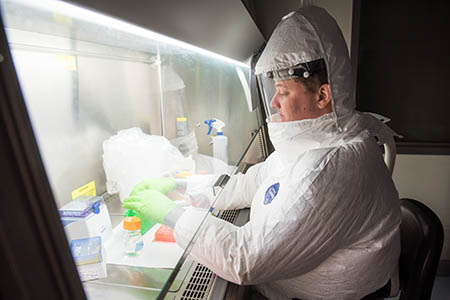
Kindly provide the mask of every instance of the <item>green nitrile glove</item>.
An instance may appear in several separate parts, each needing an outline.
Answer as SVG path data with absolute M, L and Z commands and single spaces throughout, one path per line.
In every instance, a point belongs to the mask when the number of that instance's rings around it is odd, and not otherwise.
M 176 184 L 175 180 L 171 177 L 160 177 L 158 178 L 152 178 L 146 179 L 137 184 L 133 189 L 130 194 L 132 196 L 143 191 L 148 189 L 158 191 L 164 194 L 166 194 L 172 191 L 176 188 Z
M 164 224 L 164 218 L 176 205 L 172 200 L 165 195 L 158 191 L 152 190 L 144 190 L 140 192 L 130 196 L 124 199 L 122 206 L 126 208 L 134 210 L 138 213 L 144 218 L 158 223 Z

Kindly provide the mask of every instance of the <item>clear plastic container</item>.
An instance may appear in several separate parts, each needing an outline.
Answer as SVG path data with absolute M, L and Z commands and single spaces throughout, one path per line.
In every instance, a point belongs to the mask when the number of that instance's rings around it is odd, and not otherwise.
M 141 219 L 135 216 L 125 217 L 123 222 L 124 236 L 124 242 L 125 254 L 128 256 L 134 256 L 138 255 L 141 251 L 144 245 L 141 233 Z

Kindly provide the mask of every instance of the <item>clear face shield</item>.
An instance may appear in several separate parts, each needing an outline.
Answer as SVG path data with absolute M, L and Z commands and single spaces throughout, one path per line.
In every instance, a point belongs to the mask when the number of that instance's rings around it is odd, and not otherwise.
M 260 92 L 263 99 L 263 102 L 266 115 L 269 121 L 277 121 L 277 116 L 278 112 L 276 108 L 271 106 L 271 102 L 277 91 L 275 85 L 276 81 L 282 80 L 286 80 L 298 78 L 308 78 L 312 75 L 312 71 L 309 68 L 308 64 L 301 64 L 288 69 L 272 71 L 256 75 Z
M 272 78 L 267 77 L 265 74 L 260 74 L 258 75 L 257 76 L 257 80 L 259 89 L 263 102 L 265 112 L 268 119 L 268 120 L 272 120 L 272 117 L 277 114 L 277 109 L 272 107 L 270 107 L 270 103 L 276 93 L 275 82 L 276 81 Z
M 287 69 L 277 70 L 256 75 L 260 93 L 263 99 L 264 108 L 268 121 L 278 121 L 278 108 L 272 107 L 271 102 L 277 92 L 275 85 L 276 82 L 282 80 L 288 80 L 298 78 L 308 79 L 315 74 L 326 70 L 325 62 L 323 59 L 319 59 L 306 63 L 302 63 Z

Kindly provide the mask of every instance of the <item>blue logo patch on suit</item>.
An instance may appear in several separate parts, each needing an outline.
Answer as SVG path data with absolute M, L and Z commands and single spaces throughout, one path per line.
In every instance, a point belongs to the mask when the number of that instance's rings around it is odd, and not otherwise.
M 280 183 L 279 182 L 270 186 L 266 191 L 264 199 L 264 205 L 267 205 L 271 203 L 278 193 L 280 185 Z

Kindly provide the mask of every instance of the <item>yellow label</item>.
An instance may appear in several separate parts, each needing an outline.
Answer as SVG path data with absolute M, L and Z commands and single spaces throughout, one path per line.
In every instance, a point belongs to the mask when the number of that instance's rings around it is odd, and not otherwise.
M 191 172 L 184 170 L 183 171 L 177 172 L 175 175 L 175 177 L 180 178 L 185 178 L 189 176 L 192 176 L 193 175 L 192 172 Z
M 72 24 L 72 18 L 67 16 L 62 15 L 54 13 L 53 15 L 53 19 L 55 22 L 56 23 L 67 25 L 71 26 Z
M 177 117 L 176 120 L 177 121 L 181 122 L 182 121 L 187 121 L 187 118 L 185 117 Z
M 80 196 L 96 196 L 96 192 L 95 181 L 91 181 L 91 182 L 73 191 L 72 192 L 72 199 L 74 199 Z
M 76 69 L 76 63 L 75 56 L 63 54 L 57 54 L 56 56 L 59 61 L 60 61 L 64 68 L 68 69 L 66 70 L 75 71 Z

